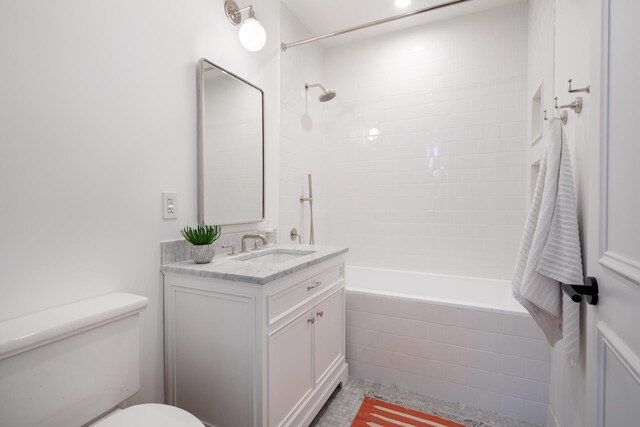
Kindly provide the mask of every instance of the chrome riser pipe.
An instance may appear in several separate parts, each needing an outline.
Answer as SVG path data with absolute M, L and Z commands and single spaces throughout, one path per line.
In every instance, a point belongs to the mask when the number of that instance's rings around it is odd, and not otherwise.
M 309 196 L 307 197 L 301 196 L 300 199 L 301 203 L 305 202 L 309 202 L 310 210 L 310 233 L 309 244 L 315 244 L 314 229 L 313 203 L 312 184 L 312 175 L 308 173 L 308 178 Z

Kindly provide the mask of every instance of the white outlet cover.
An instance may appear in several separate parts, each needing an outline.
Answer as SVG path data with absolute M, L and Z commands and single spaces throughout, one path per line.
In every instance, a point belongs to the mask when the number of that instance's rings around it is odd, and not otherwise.
M 178 202 L 177 193 L 173 192 L 162 192 L 162 203 L 163 219 L 176 219 L 178 216 Z

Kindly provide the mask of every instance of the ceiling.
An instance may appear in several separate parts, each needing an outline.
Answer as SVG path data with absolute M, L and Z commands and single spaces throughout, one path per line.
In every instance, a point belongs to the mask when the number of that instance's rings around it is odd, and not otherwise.
M 320 35 L 367 22 L 400 14 L 425 7 L 436 5 L 444 2 L 444 0 L 412 0 L 410 5 L 402 10 L 395 7 L 395 0 L 281 0 L 287 7 L 314 36 Z M 406 28 L 453 17 L 517 3 L 526 0 L 472 0 L 467 2 L 411 17 L 342 35 L 320 41 L 324 46 L 333 46 L 351 42 Z M 285 42 L 292 42 L 296 40 L 281 40 Z

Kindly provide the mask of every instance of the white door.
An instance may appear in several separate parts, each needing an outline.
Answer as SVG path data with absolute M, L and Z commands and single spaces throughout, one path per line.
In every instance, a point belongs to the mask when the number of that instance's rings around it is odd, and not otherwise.
M 589 243 L 588 274 L 598 279 L 601 297 L 597 306 L 589 309 L 587 321 L 587 405 L 589 425 L 610 427 L 640 425 L 640 118 L 637 102 L 640 97 L 640 81 L 637 76 L 640 65 L 640 2 L 631 0 L 590 0 L 588 7 L 592 16 L 592 103 L 599 114 L 592 119 L 591 133 L 599 144 L 591 144 L 589 168 L 589 190 L 594 196 L 589 198 L 588 223 Z
M 313 309 L 304 313 L 273 333 L 268 336 L 268 397 L 269 427 L 279 426 L 287 416 L 313 389 L 315 385 L 313 371 L 313 325 L 315 321 Z
M 583 304 L 583 320 L 585 343 L 584 365 L 574 368 L 555 366 L 551 392 L 556 412 L 565 412 L 559 420 L 559 427 L 598 426 L 616 427 L 640 425 L 640 118 L 636 101 L 640 96 L 640 81 L 637 76 L 640 65 L 640 27 L 637 20 L 640 15 L 640 2 L 629 0 L 556 0 L 556 15 L 554 91 L 560 104 L 567 104 L 580 95 L 584 101 L 583 111 L 579 114 L 569 111 L 565 128 L 572 151 L 581 216 L 580 220 L 585 256 L 585 274 L 597 278 L 600 291 L 598 306 Z M 568 78 L 573 79 L 573 89 L 591 85 L 591 93 L 568 93 Z
M 344 352 L 343 346 L 344 340 L 343 336 L 344 296 L 344 289 L 343 288 L 316 306 L 315 311 L 316 318 L 315 325 L 315 381 L 316 385 L 321 381 L 335 362 L 343 356 Z

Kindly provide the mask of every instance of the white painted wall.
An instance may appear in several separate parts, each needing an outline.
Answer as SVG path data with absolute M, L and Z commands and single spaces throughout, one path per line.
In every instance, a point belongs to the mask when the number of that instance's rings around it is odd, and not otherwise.
M 581 95 L 585 101 L 582 113 L 578 115 L 569 110 L 569 120 L 565 128 L 572 159 L 584 260 L 588 260 L 587 251 L 588 234 L 587 199 L 590 195 L 587 187 L 589 170 L 586 165 L 595 161 L 588 159 L 589 145 L 598 142 L 589 133 L 590 122 L 597 119 L 593 115 L 593 96 L 585 94 L 569 94 L 567 90 L 567 80 L 573 77 L 576 88 L 591 82 L 590 69 L 590 19 L 599 16 L 599 7 L 590 2 L 587 8 L 581 0 L 541 0 L 529 3 L 529 77 L 528 96 L 530 97 L 541 80 L 545 82 L 544 108 L 548 109 L 549 118 L 556 113 L 553 108 L 553 98 L 557 96 L 560 104 L 569 104 L 577 95 Z M 563 341 L 559 341 L 554 347 L 551 354 L 550 410 L 547 420 L 548 426 L 569 427 L 587 426 L 585 352 L 586 338 L 586 304 L 583 303 L 581 325 L 581 359 L 576 367 L 572 367 L 566 354 Z M 548 124 L 544 122 L 542 138 L 527 149 L 527 168 L 531 168 L 539 159 L 549 143 Z M 585 261 L 585 271 L 589 271 L 589 265 Z M 530 114 L 527 126 L 531 126 Z M 530 172 L 531 179 L 536 174 Z
M 230 26 L 223 12 L 223 1 L 192 0 L 188 2 L 124 1 L 39 0 L 30 2 L 0 2 L 0 50 L 3 62 L 0 83 L 0 238 L 0 320 L 110 292 L 125 291 L 147 296 L 152 301 L 142 317 L 142 390 L 133 400 L 137 402 L 163 402 L 162 278 L 160 272 L 160 240 L 178 238 L 180 227 L 196 224 L 196 61 L 203 56 L 256 84 L 265 91 L 266 109 L 267 218 L 278 223 L 279 96 L 278 85 L 278 1 L 269 0 L 253 5 L 268 34 L 266 49 L 256 54 L 243 50 L 237 38 L 237 28 Z M 178 191 L 179 220 L 163 221 L 161 212 L 161 191 Z M 243 227 L 228 227 L 226 231 L 239 231 Z
M 325 83 L 339 95 L 327 105 L 328 119 L 327 134 L 331 216 L 328 221 L 331 242 L 350 246 L 349 263 L 354 265 L 506 279 L 511 276 L 525 215 L 526 201 L 525 151 L 527 74 L 527 4 L 518 4 L 417 27 L 325 50 Z M 368 135 L 373 128 L 379 131 L 378 137 Z
M 584 106 L 581 115 L 569 110 L 569 119 L 565 129 L 569 147 L 571 152 L 578 208 L 578 213 L 585 272 L 594 270 L 589 264 L 588 239 L 595 240 L 597 236 L 588 236 L 588 198 L 595 194 L 587 188 L 590 160 L 589 153 L 596 153 L 598 149 L 589 149 L 590 144 L 598 144 L 600 139 L 592 137 L 592 121 L 597 121 L 598 108 L 594 107 L 595 97 L 585 93 L 571 94 L 567 92 L 567 80 L 572 77 L 576 88 L 591 84 L 591 34 L 593 26 L 589 18 L 600 16 L 600 5 L 594 6 L 593 2 L 584 2 L 580 0 L 555 0 L 554 94 L 558 98 L 560 106 L 574 100 L 576 96 L 583 96 Z M 581 427 L 589 424 L 586 407 L 586 356 L 585 347 L 587 338 L 586 329 L 586 304 L 583 302 L 581 316 L 581 354 L 578 366 L 571 368 L 562 340 L 556 344 L 552 352 L 552 378 L 550 390 L 551 408 L 550 425 L 554 423 L 561 427 Z M 591 244 L 592 251 L 598 246 Z M 595 164 L 600 164 L 596 158 Z

